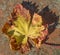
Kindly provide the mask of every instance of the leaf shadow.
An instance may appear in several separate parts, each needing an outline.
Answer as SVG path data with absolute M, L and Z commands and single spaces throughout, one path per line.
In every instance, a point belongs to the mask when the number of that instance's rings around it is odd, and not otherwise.
M 54 14 L 53 11 L 50 10 L 48 6 L 44 7 L 46 8 L 43 8 L 41 12 L 38 13 L 42 16 L 43 20 L 44 23 L 42 24 L 48 24 L 48 31 L 50 35 L 55 29 L 58 23 L 59 18 L 60 17 L 56 15 L 54 11 Z
M 28 10 L 29 10 L 31 17 L 31 21 L 35 12 L 36 13 L 37 13 L 42 16 L 43 20 L 43 24 L 46 25 L 44 24 L 48 24 L 48 30 L 49 34 L 48 35 L 49 35 L 55 30 L 58 23 L 59 18 L 60 17 L 56 15 L 55 12 L 51 11 L 47 5 L 45 8 L 43 8 L 39 13 L 39 8 L 38 10 L 39 5 L 36 5 L 35 1 L 32 5 L 32 1 L 28 2 L 30 1 L 23 1 L 22 3 L 23 7 L 27 9 Z M 58 44 L 48 43 L 45 42 L 50 38 L 48 36 L 45 38 L 46 39 L 42 41 L 42 43 L 46 43 L 45 44 L 58 46 L 59 45 L 60 47 L 60 44 L 56 45 Z

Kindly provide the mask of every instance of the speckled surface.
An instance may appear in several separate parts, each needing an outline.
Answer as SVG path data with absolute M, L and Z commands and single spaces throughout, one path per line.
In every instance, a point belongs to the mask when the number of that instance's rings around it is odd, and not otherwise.
M 1 29 L 2 29 L 3 26 L 6 21 L 8 21 L 8 17 L 12 11 L 12 10 L 15 5 L 19 3 L 22 3 L 23 0 L 0 0 L 0 55 L 22 55 L 22 54 L 20 54 L 20 52 L 19 51 L 14 51 L 9 48 L 9 40 L 6 38 L 6 35 L 2 33 Z M 48 44 L 42 44 L 42 46 L 41 47 L 40 50 L 37 52 L 33 49 L 27 54 L 26 55 L 60 55 L 60 24 L 57 24 L 56 29 L 51 34 L 49 34 L 49 36 L 48 35 L 49 39 L 45 42 L 54 43 L 59 45 L 48 45 Z M 32 1 L 32 3 L 36 2 L 37 5 L 39 5 L 39 11 L 42 11 L 42 9 L 44 9 L 45 7 L 48 6 L 50 10 L 54 11 L 56 15 L 59 16 L 59 20 L 58 20 L 58 23 L 60 23 L 60 0 L 36 0 L 36 1 L 35 0 L 29 0 L 29 1 Z M 24 1 L 27 1 L 27 0 L 24 0 Z M 25 54 L 24 54 L 25 55 Z

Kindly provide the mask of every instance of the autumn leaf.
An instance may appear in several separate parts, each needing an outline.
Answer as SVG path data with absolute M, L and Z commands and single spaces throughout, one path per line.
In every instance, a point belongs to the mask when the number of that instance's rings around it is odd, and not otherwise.
M 12 24 L 9 24 L 10 21 L 8 21 L 9 22 L 4 25 L 4 27 L 2 28 L 3 33 L 4 33 L 10 37 L 10 42 L 11 42 L 10 45 L 12 49 L 17 49 L 19 45 L 19 48 L 22 52 L 24 52 L 24 48 L 26 48 L 26 51 L 27 51 L 27 48 L 30 49 L 31 47 L 30 47 L 31 42 L 33 43 L 32 45 L 35 45 L 35 47 L 40 48 L 40 47 L 42 40 L 44 40 L 44 39 L 47 35 L 48 34 L 48 30 L 47 27 L 45 27 L 42 23 L 43 23 L 42 16 L 38 15 L 37 13 L 34 13 L 32 20 L 31 20 L 31 16 L 30 16 L 29 10 L 25 9 L 21 4 L 18 4 L 15 6 L 11 15 L 12 17 L 10 18 Z M 15 42 L 13 41 L 13 42 L 11 42 L 12 36 L 16 41 Z M 33 21 L 30 23 L 30 21 Z M 29 41 L 29 39 L 32 39 Z M 27 46 L 27 43 L 28 43 L 28 46 Z M 16 45 L 16 47 L 13 46 Z M 11 44 L 11 43 L 13 43 Z M 30 24 L 31 24 L 31 25 Z M 30 26 L 29 26 L 30 25 Z M 24 47 L 23 47 L 24 46 Z

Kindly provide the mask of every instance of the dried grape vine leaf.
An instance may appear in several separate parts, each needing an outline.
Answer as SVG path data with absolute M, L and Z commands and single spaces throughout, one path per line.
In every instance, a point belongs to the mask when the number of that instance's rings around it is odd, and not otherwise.
M 17 49 L 17 48 L 20 49 L 23 53 L 28 51 L 28 49 L 32 48 L 30 47 L 31 41 L 29 45 L 29 39 L 31 39 L 30 42 L 32 39 L 33 44 L 31 45 L 35 45 L 37 48 L 41 48 L 40 47 L 42 40 L 45 40 L 43 39 L 47 36 L 48 32 L 47 27 L 46 27 L 41 23 L 43 23 L 42 18 L 41 16 L 36 13 L 35 12 L 31 21 L 31 17 L 29 11 L 30 10 L 25 9 L 21 4 L 17 4 L 14 8 L 12 14 L 11 15 L 12 17 L 10 19 L 12 24 L 6 23 L 3 28 L 2 31 L 3 29 L 3 33 L 7 34 L 10 38 L 10 42 L 11 42 L 10 45 L 12 49 Z M 16 41 L 11 41 L 12 40 L 12 36 Z M 26 48 L 26 51 L 23 50 Z M 32 21 L 31 23 L 29 22 Z M 28 25 L 31 24 L 30 26 Z M 27 44 L 28 42 L 28 46 Z M 9 22 L 10 22 L 10 21 L 9 20 Z M 16 47 L 15 46 L 16 44 Z M 19 48 L 18 47 L 19 45 Z

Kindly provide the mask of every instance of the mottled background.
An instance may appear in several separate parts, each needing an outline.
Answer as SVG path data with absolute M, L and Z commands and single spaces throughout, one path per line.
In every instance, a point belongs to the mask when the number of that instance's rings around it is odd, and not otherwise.
M 43 43 L 39 51 L 37 52 L 37 51 L 35 51 L 35 49 L 33 49 L 27 54 L 26 55 L 60 55 L 60 0 L 29 0 L 29 2 L 32 1 L 32 3 L 36 3 L 37 5 L 39 5 L 38 9 L 40 10 L 38 12 L 40 12 L 40 14 L 42 14 L 43 17 L 45 17 L 46 15 L 44 16 L 44 12 L 47 12 L 45 14 L 47 14 L 47 18 L 49 16 L 50 18 L 49 19 L 53 16 L 53 14 L 48 13 L 50 9 L 52 12 L 55 12 L 55 16 L 59 16 L 58 18 L 59 19 L 58 21 L 56 21 L 57 25 L 55 26 L 55 29 L 52 31 L 52 29 L 53 27 L 52 26 L 50 30 L 51 31 L 50 34 L 48 35 L 49 39 L 46 42 L 48 42 L 48 43 Z M 14 51 L 9 48 L 9 40 L 6 38 L 6 35 L 2 33 L 2 31 L 1 30 L 4 24 L 8 20 L 8 17 L 12 11 L 12 10 L 15 5 L 19 3 L 22 3 L 23 0 L 0 0 L 0 55 L 22 55 L 22 54 L 20 54 L 20 52 L 19 51 Z M 46 8 L 46 10 L 44 11 L 44 8 L 48 6 L 48 8 Z M 52 19 L 51 20 L 48 20 L 48 22 L 53 20 Z M 52 15 L 51 17 L 48 14 Z M 27 1 L 27 0 L 24 0 L 24 1 Z M 48 43 L 50 43 L 49 45 Z M 48 10 L 49 7 L 49 10 Z M 42 11 L 43 11 L 43 12 Z M 25 54 L 24 54 L 25 55 Z

